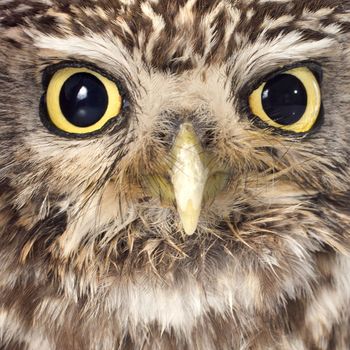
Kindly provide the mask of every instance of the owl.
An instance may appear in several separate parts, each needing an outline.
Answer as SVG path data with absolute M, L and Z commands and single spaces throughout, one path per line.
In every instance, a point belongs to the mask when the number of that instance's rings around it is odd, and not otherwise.
M 350 344 L 350 0 L 0 0 L 0 350 L 347 350 Z

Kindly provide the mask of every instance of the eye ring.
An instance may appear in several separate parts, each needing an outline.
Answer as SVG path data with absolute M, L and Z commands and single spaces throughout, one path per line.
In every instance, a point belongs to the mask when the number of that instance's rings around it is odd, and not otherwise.
M 321 112 L 322 102 L 321 90 L 317 79 L 312 71 L 306 67 L 297 67 L 284 72 L 277 76 L 288 75 L 296 78 L 302 85 L 305 90 L 307 98 L 306 103 L 305 110 L 301 117 L 295 123 L 284 123 L 286 124 L 276 122 L 266 111 L 263 105 L 263 94 L 269 81 L 267 81 L 260 85 L 249 97 L 249 104 L 251 112 L 257 117 L 270 126 L 290 132 L 299 133 L 305 133 L 311 130 L 315 124 Z
M 45 99 L 47 114 L 50 121 L 56 128 L 66 133 L 80 135 L 93 133 L 99 130 L 111 120 L 119 115 L 122 109 L 123 99 L 116 83 L 108 79 L 103 75 L 85 67 L 66 67 L 55 72 L 51 78 L 48 85 Z M 101 118 L 91 125 L 85 126 L 78 126 L 69 121 L 62 111 L 61 100 L 61 94 L 62 90 L 69 79 L 79 74 L 91 76 L 104 87 L 106 93 L 107 103 L 105 110 Z

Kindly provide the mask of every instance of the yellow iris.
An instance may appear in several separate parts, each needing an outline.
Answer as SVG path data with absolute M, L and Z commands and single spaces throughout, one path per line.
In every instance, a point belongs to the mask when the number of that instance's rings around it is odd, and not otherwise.
M 86 68 L 72 68 L 64 68 L 56 72 L 51 79 L 47 90 L 46 101 L 48 115 L 52 123 L 59 129 L 65 132 L 73 134 L 87 134 L 99 130 L 110 120 L 115 117 L 120 113 L 122 106 L 122 98 L 116 84 L 110 80 L 98 73 Z M 103 116 L 97 120 L 94 124 L 84 127 L 78 126 L 69 121 L 69 118 L 63 113 L 60 98 L 61 92 L 65 84 L 70 78 L 79 73 L 86 73 L 93 76 L 99 80 L 103 85 L 107 94 L 108 100 Z M 93 118 L 95 116 L 88 116 Z
M 254 115 L 258 117 L 267 124 L 276 128 L 297 133 L 309 132 L 316 122 L 320 113 L 322 100 L 320 86 L 315 76 L 309 68 L 305 67 L 299 67 L 282 73 L 294 76 L 301 82 L 305 89 L 307 97 L 307 102 L 304 114 L 294 123 L 286 125 L 281 125 L 271 118 L 265 110 L 263 106 L 263 100 L 262 102 L 263 95 L 267 82 L 264 83 L 250 95 L 249 100 L 250 109 Z

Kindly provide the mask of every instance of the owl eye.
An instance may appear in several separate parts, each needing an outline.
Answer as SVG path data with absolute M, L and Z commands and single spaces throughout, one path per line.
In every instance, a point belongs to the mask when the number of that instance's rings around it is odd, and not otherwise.
M 265 82 L 249 96 L 249 101 L 250 109 L 254 115 L 258 117 L 267 124 L 276 128 L 297 133 L 304 133 L 310 131 L 316 122 L 320 113 L 322 100 L 320 86 L 315 76 L 309 68 L 305 67 L 299 67 L 282 73 Z
M 100 74 L 86 68 L 63 68 L 55 73 L 52 77 L 49 83 L 46 96 L 46 104 L 48 116 L 52 123 L 59 129 L 65 132 L 73 134 L 87 134 L 99 130 L 110 120 L 118 116 L 122 107 L 122 98 L 116 84 Z

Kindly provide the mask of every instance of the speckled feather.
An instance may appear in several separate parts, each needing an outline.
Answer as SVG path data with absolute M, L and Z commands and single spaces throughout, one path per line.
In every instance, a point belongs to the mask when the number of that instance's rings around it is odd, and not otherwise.
M 346 0 L 85 0 L 0 0 L 0 315 L 0 349 L 5 350 L 152 350 L 284 350 L 345 350 L 350 348 L 350 169 L 350 128 L 349 123 L 350 85 L 350 2 Z M 40 101 L 44 93 L 43 74 L 52 65 L 64 61 L 80 61 L 106 71 L 124 87 L 128 103 L 117 121 L 102 132 L 89 138 L 68 138 L 47 130 L 39 115 Z M 161 173 L 180 122 L 190 119 L 205 148 L 217 155 L 214 167 L 224 164 L 233 170 L 225 191 L 203 209 L 197 231 L 192 237 L 184 236 L 174 204 L 144 192 L 144 175 Z M 297 62 L 315 62 L 323 67 L 323 119 L 314 131 L 305 135 L 286 135 L 256 125 L 247 108 L 247 95 L 267 74 Z

